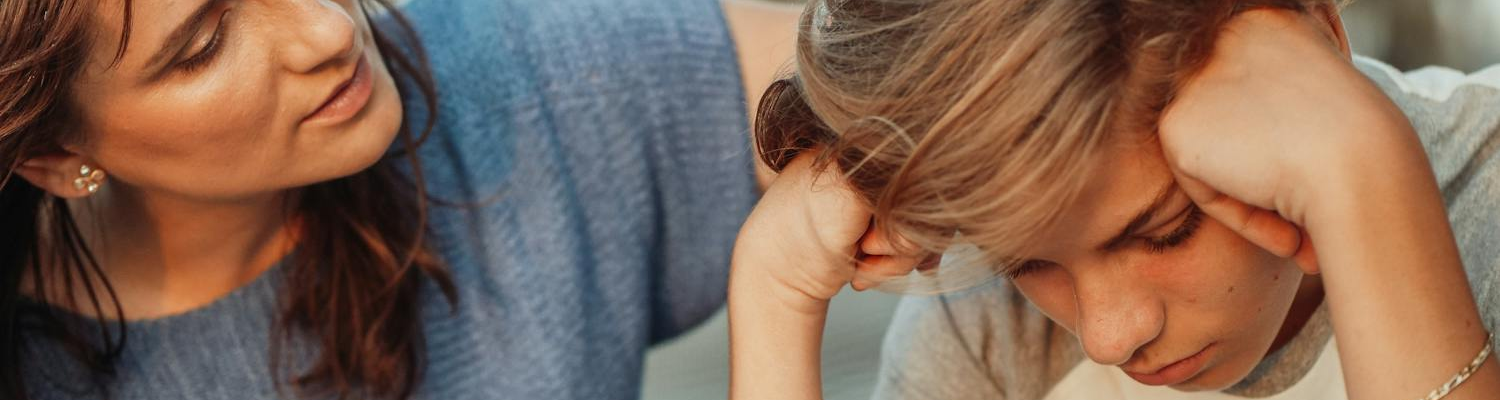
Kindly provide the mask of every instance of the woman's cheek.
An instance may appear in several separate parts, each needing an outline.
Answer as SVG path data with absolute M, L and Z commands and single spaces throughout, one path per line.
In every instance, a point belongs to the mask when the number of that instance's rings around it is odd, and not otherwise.
M 201 178 L 203 171 L 212 171 L 230 181 L 244 179 L 224 174 L 265 170 L 264 157 L 287 142 L 283 129 L 273 122 L 276 116 L 276 98 L 267 93 L 269 85 L 250 85 L 243 82 L 263 80 L 249 73 L 243 80 L 202 77 L 189 83 L 162 86 L 143 94 L 114 96 L 102 107 L 97 107 L 89 125 L 95 127 L 89 136 L 90 152 L 116 179 L 138 185 L 177 191 L 190 191 L 203 185 Z M 213 67 L 200 72 L 213 74 Z

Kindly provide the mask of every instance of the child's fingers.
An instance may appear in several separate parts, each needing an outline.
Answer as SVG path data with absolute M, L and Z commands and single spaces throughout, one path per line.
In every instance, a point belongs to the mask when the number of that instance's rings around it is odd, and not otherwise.
M 851 280 L 850 284 L 853 289 L 860 291 L 876 286 L 883 282 L 895 278 L 905 276 L 922 264 L 926 257 L 916 256 L 899 256 L 867 255 L 857 264 L 854 276 Z
M 888 235 L 885 229 L 877 223 L 872 223 L 870 227 L 860 240 L 859 249 L 861 253 L 870 255 L 893 256 L 918 256 L 923 252 L 912 242 L 898 235 Z
M 1256 207 L 1229 196 L 1191 177 L 1177 173 L 1177 184 L 1205 213 L 1254 244 L 1279 257 L 1290 258 L 1297 254 L 1305 241 L 1301 229 L 1291 222 L 1283 218 L 1274 211 Z
M 1310 274 L 1316 274 L 1320 272 L 1315 249 L 1308 233 L 1304 230 L 1300 230 L 1301 236 L 1301 244 L 1292 258 L 1303 271 Z
M 873 223 L 858 243 L 861 256 L 850 284 L 855 290 L 861 291 L 878 285 L 886 280 L 907 275 L 925 261 L 927 257 L 915 244 L 897 235 L 891 235 L 877 223 Z

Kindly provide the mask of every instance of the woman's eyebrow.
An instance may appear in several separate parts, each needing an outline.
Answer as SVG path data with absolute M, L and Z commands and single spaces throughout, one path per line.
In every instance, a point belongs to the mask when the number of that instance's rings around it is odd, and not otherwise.
M 1155 215 L 1170 197 L 1176 187 L 1175 181 L 1169 180 L 1157 193 L 1152 202 L 1141 209 L 1116 235 L 1099 246 L 1100 251 L 1111 251 L 1129 240 L 1131 235 L 1151 221 Z
M 174 30 L 164 40 L 160 49 L 145 63 L 145 70 L 159 69 L 158 65 L 175 58 L 183 49 L 183 44 L 192 37 L 193 33 L 199 29 L 216 4 L 223 0 L 206 0 Z M 151 75 L 159 75 L 160 71 Z

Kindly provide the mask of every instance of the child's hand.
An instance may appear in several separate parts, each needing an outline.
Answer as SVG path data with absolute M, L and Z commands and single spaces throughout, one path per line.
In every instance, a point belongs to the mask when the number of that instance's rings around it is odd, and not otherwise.
M 1253 10 L 1236 17 L 1225 26 L 1208 63 L 1182 88 L 1161 119 L 1159 137 L 1180 185 L 1205 211 L 1256 244 L 1279 256 L 1294 257 L 1306 270 L 1317 270 L 1311 244 L 1302 230 L 1323 211 L 1338 208 L 1362 187 L 1360 175 L 1379 170 L 1425 171 L 1427 167 L 1421 148 L 1404 115 L 1387 97 L 1352 66 L 1339 39 L 1328 33 L 1329 21 L 1317 12 L 1301 13 L 1279 10 Z
M 808 151 L 789 164 L 770 186 L 742 228 L 735 246 L 733 280 L 746 280 L 765 295 L 774 296 L 796 309 L 805 309 L 803 305 L 823 306 L 847 283 L 857 290 L 869 288 L 884 280 L 909 273 L 920 260 L 911 245 L 886 238 L 873 226 L 869 212 L 835 167 L 819 172 L 811 168 L 816 152 Z
M 846 283 L 863 290 L 891 277 L 906 275 L 918 264 L 918 257 L 902 253 L 914 247 L 883 238 L 873 226 L 870 213 L 836 168 L 819 171 L 811 169 L 816 151 L 807 151 L 788 165 L 772 183 L 740 231 L 734 251 L 729 293 L 729 310 L 731 349 L 731 398 L 738 400 L 816 400 L 821 398 L 820 360 L 822 334 L 829 301 Z

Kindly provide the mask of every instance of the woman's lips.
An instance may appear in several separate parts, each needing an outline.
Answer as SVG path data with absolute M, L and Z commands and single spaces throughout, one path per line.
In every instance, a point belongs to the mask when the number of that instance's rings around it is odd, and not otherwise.
M 371 96 L 373 85 L 369 62 L 365 57 L 361 56 L 352 77 L 336 88 L 324 103 L 316 110 L 304 119 L 303 123 L 335 124 L 348 120 L 359 113 L 367 104 Z
M 1210 349 L 1215 347 L 1211 344 L 1195 354 L 1167 365 L 1151 373 L 1134 373 L 1128 371 L 1124 372 L 1133 379 L 1145 385 L 1158 386 L 1179 384 L 1197 375 L 1204 369 Z

